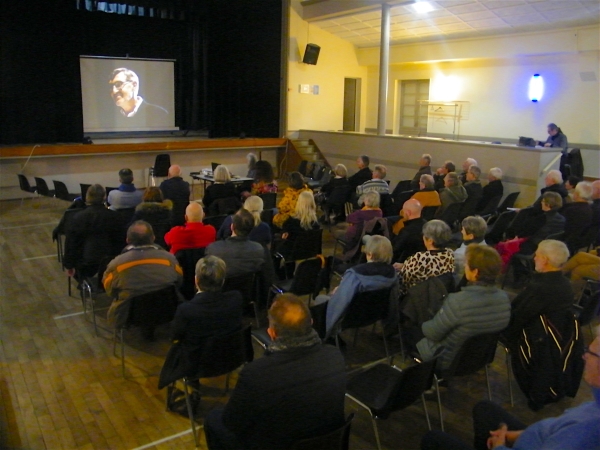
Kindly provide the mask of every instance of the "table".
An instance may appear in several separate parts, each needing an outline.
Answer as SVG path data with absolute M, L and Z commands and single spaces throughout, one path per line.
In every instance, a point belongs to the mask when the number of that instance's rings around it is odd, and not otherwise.
M 202 174 L 202 172 L 190 172 L 190 177 L 192 177 L 192 194 L 194 191 L 194 180 L 198 180 L 203 182 L 203 191 L 205 191 L 207 182 L 212 184 L 214 181 L 214 177 L 212 176 Z M 230 181 L 235 184 L 241 184 L 248 181 L 254 181 L 254 179 L 252 178 L 236 176 L 233 176 Z

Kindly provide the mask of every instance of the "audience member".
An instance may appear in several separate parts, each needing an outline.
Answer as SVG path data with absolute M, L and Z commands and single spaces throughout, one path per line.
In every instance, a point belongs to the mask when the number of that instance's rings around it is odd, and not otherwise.
M 592 201 L 591 205 L 592 211 L 592 218 L 591 227 L 597 230 L 598 234 L 595 241 L 594 245 L 600 246 L 600 180 L 595 180 L 592 184 Z
M 88 188 L 86 195 L 86 208 L 75 214 L 66 230 L 64 253 L 62 262 L 69 276 L 74 276 L 77 272 L 77 278 L 95 275 L 102 260 L 118 254 L 125 245 L 124 225 L 119 214 L 106 208 L 104 202 L 106 198 L 105 190 L 100 184 L 94 184 Z
M 421 176 L 419 184 L 420 190 L 412 195 L 411 199 L 418 201 L 422 208 L 427 207 L 438 207 L 442 204 L 438 192 L 434 188 L 433 176 L 426 174 Z M 405 218 L 403 217 L 394 224 L 393 229 L 393 234 L 399 234 L 405 224 Z
M 368 240 L 365 246 L 365 251 L 367 263 L 360 264 L 346 270 L 339 285 L 328 295 L 320 294 L 315 300 L 315 305 L 327 302 L 326 329 L 328 335 L 337 332 L 334 328 L 350 303 L 355 294 L 366 291 L 371 291 L 393 287 L 398 282 L 395 270 L 391 264 L 393 252 L 391 242 L 384 236 L 375 235 Z
M 292 172 L 290 175 L 289 187 L 284 190 L 283 197 L 278 205 L 278 211 L 273 220 L 273 225 L 278 228 L 282 228 L 283 225 L 294 211 L 298 200 L 299 195 L 303 192 L 308 191 L 312 192 L 310 188 L 305 184 L 303 176 L 298 172 Z
M 352 190 L 356 190 L 357 187 L 368 181 L 372 179 L 372 172 L 369 168 L 369 164 L 370 162 L 369 157 L 365 155 L 362 155 L 357 158 L 356 163 L 359 170 L 353 175 L 348 178 L 349 183 L 352 189 Z
M 212 203 L 218 200 L 231 198 L 238 202 L 238 195 L 234 185 L 231 181 L 231 178 L 229 170 L 226 165 L 218 165 L 215 169 L 213 175 L 214 183 L 207 186 L 202 201 L 206 210 L 210 214 Z
M 294 212 L 283 224 L 281 237 L 282 241 L 278 245 L 277 250 L 284 258 L 288 258 L 292 253 L 296 239 L 303 232 L 309 230 L 314 230 L 320 228 L 317 218 L 316 211 L 316 207 L 312 193 L 308 190 L 300 194 L 296 203 Z
M 600 258 L 596 249 L 589 252 L 578 252 L 566 262 L 562 268 L 562 272 L 571 279 L 572 282 L 584 280 L 588 278 L 593 280 L 600 281 Z
M 330 179 L 331 180 L 320 188 L 320 193 L 324 195 L 324 200 L 329 199 L 333 192 L 337 188 L 342 188 L 350 185 L 349 184 L 347 174 L 347 169 L 345 165 L 341 164 L 337 164 L 334 169 L 333 172 L 334 177 Z
M 188 182 L 184 181 L 181 175 L 181 167 L 178 165 L 170 165 L 168 173 L 168 178 L 161 183 L 160 188 L 165 199 L 170 199 L 173 203 L 173 215 L 172 224 L 175 226 L 183 225 L 185 222 L 185 213 L 190 197 L 190 187 Z
M 546 141 L 539 141 L 536 143 L 540 146 L 558 148 L 560 148 L 562 153 L 566 153 L 568 146 L 568 141 L 566 136 L 558 126 L 553 123 L 549 123 L 547 129 L 549 135 Z
M 253 153 L 248 153 L 246 157 L 247 163 L 247 167 L 248 171 L 247 172 L 246 177 L 249 178 L 255 179 L 256 175 L 256 164 L 258 160 L 257 156 Z
M 488 184 L 482 188 L 482 196 L 478 203 L 476 210 L 478 212 L 482 211 L 489 203 L 492 199 L 503 196 L 503 189 L 502 178 L 503 174 L 501 168 L 495 167 L 490 169 L 488 173 Z
M 453 251 L 446 247 L 451 238 L 451 231 L 448 225 L 444 222 L 440 220 L 432 220 L 423 225 L 423 241 L 427 251 L 418 252 L 406 259 L 404 263 L 394 262 L 394 267 L 400 274 L 402 278 L 402 292 L 404 293 L 413 286 L 432 277 L 436 277 L 448 273 L 452 273 L 454 269 L 454 258 Z
M 402 264 L 409 257 L 418 252 L 424 252 L 426 249 L 423 240 L 423 234 L 422 229 L 426 222 L 421 216 L 422 206 L 418 200 L 412 198 L 405 202 L 403 206 L 402 213 L 404 225 L 400 231 L 393 239 L 393 260 Z
M 462 164 L 462 171 L 460 175 L 460 180 L 463 185 L 468 181 L 467 176 L 468 170 L 471 165 L 478 165 L 477 161 L 475 159 L 471 158 L 467 158 Z
M 163 195 L 161 190 L 157 187 L 147 187 L 144 191 L 142 203 L 137 205 L 130 224 L 140 220 L 150 223 L 153 229 L 155 237 L 155 243 L 163 248 L 168 248 L 163 237 L 172 227 L 172 212 L 173 204 L 171 200 L 163 200 Z
M 350 198 L 352 191 L 347 176 L 347 169 L 345 165 L 341 164 L 337 164 L 334 169 L 334 177 L 326 184 L 321 188 L 319 193 L 315 195 L 315 202 L 319 205 L 325 205 L 324 211 L 334 215 L 332 221 L 341 221 L 345 220 L 345 216 L 344 205 Z M 328 220 L 328 217 L 324 217 L 324 220 Z
M 443 348 L 437 363 L 437 369 L 441 371 L 448 369 L 462 346 L 470 337 L 502 331 L 509 324 L 511 310 L 510 301 L 508 294 L 495 286 L 496 278 L 500 274 L 502 263 L 498 253 L 492 248 L 485 245 L 472 244 L 467 247 L 465 255 L 465 275 L 469 284 L 456 293 L 450 293 L 443 303 L 441 308 L 432 319 L 422 324 L 422 330 L 425 337 L 417 343 L 417 349 L 422 358 L 427 361 L 435 357 L 439 349 Z
M 204 213 L 201 205 L 196 202 L 190 202 L 186 209 L 185 217 L 186 225 L 173 227 L 170 231 L 165 234 L 164 238 L 165 242 L 170 248 L 170 253 L 175 254 L 180 250 L 206 247 L 215 241 L 216 232 L 213 226 L 203 224 Z
M 346 382 L 346 372 L 343 356 L 337 348 L 323 344 L 312 326 L 311 315 L 305 303 L 290 293 L 277 296 L 269 311 L 269 324 L 268 333 L 272 340 L 265 355 L 244 366 L 240 374 L 237 385 L 224 409 L 213 409 L 203 421 L 209 450 L 250 448 L 271 449 L 289 448 L 294 441 L 328 433 L 344 425 L 344 405 Z
M 260 244 L 264 246 L 270 246 L 272 239 L 271 228 L 269 224 L 262 221 L 261 215 L 263 211 L 264 201 L 258 196 L 253 195 L 246 198 L 242 208 L 251 213 L 254 219 L 254 227 L 248 236 L 249 240 Z M 222 240 L 231 236 L 232 232 L 231 226 L 233 221 L 233 215 L 229 215 L 225 220 L 218 231 L 217 235 L 217 239 Z
M 344 240 L 347 248 L 352 247 L 359 238 L 362 231 L 362 227 L 365 222 L 374 218 L 379 218 L 383 216 L 382 211 L 379 206 L 380 196 L 376 191 L 372 191 L 365 194 L 361 197 L 364 203 L 364 207 L 363 208 L 348 215 L 346 219 L 348 225 L 348 229 L 336 232 L 336 238 L 340 238 Z
M 552 170 L 547 173 L 545 180 L 545 187 L 541 189 L 541 194 L 538 198 L 532 205 L 538 209 L 542 209 L 541 208 L 542 195 L 546 192 L 555 192 L 559 194 L 563 199 L 568 196 L 568 192 L 562 184 L 562 175 L 560 171 L 556 170 Z
M 118 189 L 113 189 L 109 194 L 107 200 L 110 206 L 109 208 L 113 210 L 128 209 L 133 209 L 140 203 L 143 201 L 143 192 L 136 189 L 133 183 L 134 180 L 133 173 L 130 169 L 124 168 L 119 171 L 119 176 L 120 184 Z
M 122 253 L 109 263 L 104 274 L 103 283 L 106 292 L 113 300 L 107 315 L 109 323 L 117 327 L 125 325 L 133 297 L 163 289 L 171 285 L 177 287 L 181 284 L 183 272 L 174 255 L 154 244 L 154 234 L 150 224 L 143 221 L 137 221 L 128 228 L 127 235 L 127 246 Z M 144 330 L 144 334 L 147 339 L 152 339 L 154 331 L 152 327 Z
M 422 175 L 432 175 L 431 164 L 431 155 L 427 154 L 423 154 L 419 161 L 419 168 L 417 172 L 413 178 L 411 182 L 411 190 L 415 190 L 419 189 L 419 185 Z
M 445 161 L 444 165 L 437 169 L 436 173 L 433 175 L 435 184 L 434 186 L 437 191 L 439 191 L 444 188 L 445 184 L 444 183 L 444 179 L 447 174 L 451 172 L 455 172 L 456 170 L 455 164 L 451 161 Z
M 571 249 L 576 250 L 589 244 L 585 241 L 586 233 L 592 222 L 593 210 L 589 203 L 592 199 L 593 188 L 590 182 L 579 182 L 576 187 L 573 194 L 573 201 L 564 205 L 560 212 L 565 219 L 564 230 L 565 234 L 563 239 Z
M 575 188 L 579 182 L 583 181 L 582 179 L 576 176 L 573 175 L 568 177 L 564 183 L 564 186 L 568 193 L 568 195 L 565 199 L 565 203 L 570 203 L 572 200 L 572 196 L 573 198 Z
M 476 165 L 471 165 L 468 170 L 466 176 L 467 181 L 464 185 L 467 195 L 469 199 L 475 199 L 473 198 L 481 199 L 483 192 L 483 188 L 480 181 L 481 169 Z
M 389 194 L 389 184 L 384 180 L 387 174 L 387 170 L 385 166 L 378 164 L 377 166 L 376 164 L 372 173 L 372 179 L 365 182 L 361 185 L 356 188 L 356 192 L 358 195 L 362 195 L 368 192 L 375 191 L 379 193 L 380 195 L 385 194 Z
M 253 195 L 268 193 L 277 193 L 278 189 L 277 183 L 274 179 L 274 174 L 272 166 L 268 161 L 262 160 L 256 162 L 255 167 L 255 180 L 252 186 L 251 193 Z
M 563 203 L 560 195 L 555 192 L 550 191 L 543 194 L 541 206 L 543 212 L 543 216 L 535 215 L 529 220 L 525 222 L 518 237 L 525 238 L 529 238 L 520 244 L 519 252 L 523 254 L 533 254 L 539 243 L 547 237 L 564 231 L 565 227 L 565 219 L 560 212 Z
M 440 196 L 441 205 L 436 213 L 436 217 L 441 217 L 446 208 L 454 203 L 462 203 L 467 199 L 468 195 L 456 173 L 452 172 L 445 175 L 444 182 L 445 188 L 441 190 L 439 194 Z
M 478 450 L 496 449 L 500 450 L 510 448 L 517 450 L 569 449 L 574 450 L 598 448 L 600 440 L 600 383 L 600 328 L 597 328 L 596 337 L 582 356 L 584 360 L 583 379 L 592 388 L 594 399 L 567 410 L 559 417 L 545 419 L 528 426 L 497 405 L 487 400 L 477 403 L 473 409 L 474 447 L 467 445 L 450 435 L 440 431 L 430 431 L 422 438 L 421 450 L 469 450 L 474 448 Z
M 478 244 L 487 245 L 484 240 L 487 229 L 487 224 L 484 219 L 479 216 L 469 216 L 462 220 L 461 227 L 461 233 L 463 241 L 461 245 L 454 251 L 454 258 L 455 262 L 454 273 L 456 283 L 460 282 L 464 275 L 465 257 L 466 250 L 470 244 Z

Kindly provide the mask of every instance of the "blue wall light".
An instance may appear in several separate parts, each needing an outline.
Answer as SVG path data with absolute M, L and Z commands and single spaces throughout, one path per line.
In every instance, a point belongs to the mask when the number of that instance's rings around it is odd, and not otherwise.
M 542 99 L 544 92 L 544 82 L 542 76 L 538 74 L 534 74 L 531 78 L 529 84 L 529 99 L 533 102 L 537 102 Z

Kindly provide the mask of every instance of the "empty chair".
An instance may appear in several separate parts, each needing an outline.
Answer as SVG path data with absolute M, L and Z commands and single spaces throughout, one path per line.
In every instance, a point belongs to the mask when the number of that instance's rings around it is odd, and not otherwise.
M 395 198 L 399 193 L 400 195 L 401 192 L 412 191 L 411 184 L 412 180 L 400 180 L 394 189 L 391 195 Z
M 322 171 L 322 173 L 319 179 L 320 180 L 312 180 L 307 182 L 307 185 L 312 189 L 319 189 L 330 181 L 332 174 L 332 170 L 328 168 L 324 167 Z
M 474 215 L 478 202 L 479 204 L 480 197 L 471 196 L 467 198 L 463 203 L 458 215 L 458 220 L 461 221 L 466 217 Z
M 31 186 L 26 176 L 22 174 L 17 174 L 19 181 L 20 190 L 24 192 L 30 193 L 32 194 L 37 193 L 37 186 Z M 21 200 L 21 204 L 22 206 L 24 196 Z
M 85 202 L 87 191 L 91 185 L 92 184 L 88 184 L 80 183 L 81 193 L 81 197 Z M 107 194 L 108 196 L 108 191 Z
M 514 192 L 510 194 L 509 194 L 500 205 L 497 210 L 498 214 L 500 214 L 510 208 L 514 207 L 514 205 L 520 193 L 521 192 Z
M 319 283 L 321 276 L 321 272 L 325 267 L 325 259 L 322 255 L 318 255 L 318 257 L 306 259 L 299 264 L 296 268 L 293 278 L 279 281 L 275 283 L 272 287 L 273 292 L 278 293 L 284 293 L 288 292 L 300 296 L 308 295 L 310 299 L 318 295 L 322 288 L 322 283 Z
M 171 165 L 170 158 L 170 154 L 158 154 L 155 159 L 154 166 L 149 168 L 148 179 L 147 185 L 150 186 L 150 185 L 155 186 L 155 178 L 160 177 L 168 177 L 168 170 Z
M 502 194 L 493 198 L 476 213 L 481 216 L 486 216 L 494 213 L 497 209 L 500 202 L 502 198 Z
M 439 207 L 437 206 L 427 206 L 422 209 L 421 216 L 425 221 L 433 220 L 437 211 Z
M 307 438 L 297 441 L 288 449 L 292 450 L 348 450 L 349 446 L 349 438 L 351 426 L 351 423 L 354 417 L 354 412 L 348 416 L 345 424 L 341 427 L 328 433 L 321 435 Z
M 53 180 L 55 194 L 57 198 L 62 200 L 71 202 L 80 195 L 74 194 L 69 193 L 67 188 L 65 184 L 61 181 Z
M 228 216 L 226 215 L 219 215 L 215 216 L 205 217 L 202 221 L 204 225 L 212 225 L 216 230 L 220 230 L 221 226 L 225 220 Z
M 517 215 L 517 211 L 504 211 L 489 228 L 485 236 L 485 241 L 490 245 L 494 245 L 503 240 L 506 231 Z
M 263 201 L 263 209 L 265 210 L 269 209 L 273 209 L 277 207 L 276 202 L 277 197 L 277 193 L 265 193 L 261 194 L 257 194 Z
M 34 177 L 35 181 L 36 181 L 37 193 L 42 196 L 54 198 L 55 196 L 55 191 L 49 189 L 47 184 L 45 180 L 42 178 L 38 177 Z
M 242 294 L 244 309 L 246 310 L 249 306 L 253 307 L 257 328 L 260 326 L 258 299 L 258 289 L 257 284 L 260 277 L 256 276 L 261 273 L 250 273 L 226 278 L 222 288 L 222 292 L 238 291 Z

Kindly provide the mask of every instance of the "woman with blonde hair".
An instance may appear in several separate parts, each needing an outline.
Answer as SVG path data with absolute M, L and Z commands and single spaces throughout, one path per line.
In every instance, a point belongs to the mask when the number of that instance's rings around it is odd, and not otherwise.
M 234 185 L 231 181 L 231 179 L 229 171 L 226 165 L 220 165 L 216 167 L 213 176 L 215 182 L 207 187 L 202 201 L 205 209 L 208 212 L 211 205 L 214 201 L 225 198 L 233 197 L 237 198 L 238 196 Z
M 291 253 L 295 241 L 299 234 L 305 231 L 320 228 L 317 218 L 316 211 L 316 205 L 311 191 L 304 191 L 299 195 L 294 212 L 283 224 L 281 237 L 282 241 L 278 247 L 278 252 L 282 254 L 284 258 Z
M 273 225 L 281 229 L 283 225 L 294 212 L 299 195 L 303 192 L 307 191 L 311 191 L 309 187 L 305 184 L 304 179 L 299 172 L 293 172 L 290 176 L 290 180 L 289 187 L 284 190 L 284 195 L 278 206 L 278 211 L 273 220 Z
M 268 223 L 262 221 L 261 214 L 263 211 L 263 200 L 257 196 L 249 196 L 241 207 L 251 213 L 254 219 L 255 226 L 248 236 L 249 240 L 259 243 L 266 246 L 270 245 L 272 240 L 271 229 Z M 228 216 L 218 231 L 217 236 L 217 240 L 222 240 L 231 236 L 231 232 L 232 216 Z

